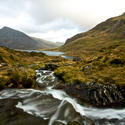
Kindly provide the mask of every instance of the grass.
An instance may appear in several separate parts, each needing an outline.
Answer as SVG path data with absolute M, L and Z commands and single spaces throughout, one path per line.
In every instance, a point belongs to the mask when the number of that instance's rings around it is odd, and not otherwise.
M 55 50 L 65 52 L 69 55 L 71 56 L 75 56 L 79 57 L 80 55 L 81 60 L 79 61 L 74 61 L 63 59 L 60 57 L 49 57 L 44 54 L 20 52 L 8 49 L 4 47 L 0 47 L 0 63 L 6 63 L 7 65 L 8 66 L 1 67 L 0 78 L 2 78 L 1 82 L 1 86 L 5 85 L 6 82 L 7 84 L 7 80 L 11 78 L 8 74 L 8 73 L 11 69 L 13 76 L 16 80 L 16 78 L 14 74 L 19 74 L 20 78 L 18 79 L 19 83 L 17 83 L 23 86 L 23 82 L 20 81 L 30 81 L 29 83 L 31 82 L 31 87 L 35 86 L 34 85 L 34 83 L 30 79 L 34 79 L 35 73 L 35 69 L 38 69 L 46 64 L 50 63 L 54 63 L 59 65 L 59 68 L 58 68 L 54 71 L 56 76 L 58 76 L 63 82 L 65 84 L 77 82 L 82 83 L 89 83 L 93 81 L 95 81 L 98 83 L 108 84 L 112 84 L 125 85 L 125 50 L 125 14 L 123 14 L 123 15 L 106 20 L 108 21 L 103 22 L 87 32 L 79 34 L 67 40 L 67 43 L 63 46 Z
M 61 79 L 63 84 L 67 84 L 77 82 L 81 84 L 84 83 L 89 83 L 93 81 L 99 83 L 108 84 L 112 84 L 125 85 L 125 70 L 124 72 L 125 66 L 125 53 L 123 48 L 124 43 L 117 43 L 117 44 L 103 48 L 100 48 L 100 50 L 96 55 L 92 54 L 91 56 L 85 57 L 87 56 L 82 56 L 80 61 L 77 61 L 67 60 L 60 57 L 50 57 L 43 54 L 28 53 L 24 52 L 20 52 L 1 47 L 0 48 L 0 56 L 2 57 L 2 61 L 0 63 L 6 63 L 7 65 L 0 67 L 0 88 L 9 88 L 13 87 L 22 88 L 32 88 L 36 87 L 35 76 L 35 70 L 45 66 L 45 64 L 52 63 L 59 65 L 59 68 L 58 68 L 54 71 L 55 75 Z
M 62 66 L 67 63 L 71 63 L 71 61 L 69 60 L 64 59 L 60 57 L 51 57 L 44 55 L 46 54 L 40 53 L 33 53 L 35 52 L 30 53 L 17 51 L 9 49 L 5 47 L 0 47 L 0 89 L 5 88 L 32 88 L 36 87 L 35 76 L 35 70 L 39 69 L 49 63 L 53 63 Z
M 77 78 L 77 80 L 82 82 L 83 83 L 88 83 L 92 81 L 95 81 L 99 83 L 107 84 L 111 84 L 125 85 L 125 76 L 124 78 L 125 72 L 125 22 L 125 14 L 124 14 L 117 17 L 111 18 L 99 24 L 95 27 L 87 32 L 79 34 L 67 40 L 65 45 L 55 50 L 61 51 L 65 51 L 69 56 L 79 56 L 83 59 L 78 64 L 78 62 L 70 67 L 62 67 L 56 71 L 55 72 L 59 77 L 61 73 L 63 75 L 62 79 L 66 82 L 66 83 L 75 81 Z M 84 68 L 88 66 L 90 68 Z

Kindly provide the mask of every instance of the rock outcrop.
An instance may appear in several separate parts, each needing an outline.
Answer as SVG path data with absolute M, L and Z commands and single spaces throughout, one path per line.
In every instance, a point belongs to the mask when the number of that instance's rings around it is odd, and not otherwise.
M 113 84 L 108 85 L 93 83 L 87 84 L 89 85 L 85 84 L 80 84 L 76 83 L 74 84 L 70 84 L 65 87 L 65 91 L 70 95 L 74 96 L 78 98 L 83 102 L 86 102 L 94 106 L 101 107 L 109 107 L 122 106 L 124 105 L 123 101 L 125 100 L 125 93 L 124 95 L 125 89 L 122 87 L 121 89 L 120 87 Z
M 45 64 L 45 67 L 42 67 L 41 70 L 46 70 L 53 71 L 59 67 L 59 65 L 51 63 L 47 64 Z

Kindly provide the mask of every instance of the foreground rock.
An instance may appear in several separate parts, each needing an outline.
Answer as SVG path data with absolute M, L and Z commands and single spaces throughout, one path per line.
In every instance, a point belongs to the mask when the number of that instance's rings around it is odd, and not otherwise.
M 65 122 L 69 125 L 69 123 L 72 125 L 83 125 L 85 124 L 90 125 L 94 125 L 92 120 L 84 116 L 80 115 L 80 113 L 76 112 L 73 105 L 66 100 L 61 102 L 60 100 L 54 98 L 50 95 L 43 93 L 39 93 L 41 92 L 36 90 L 14 89 L 7 89 L 9 90 L 4 90 L 0 92 L 1 97 L 0 100 L 0 125 L 27 125 L 25 124 L 32 125 L 65 125 L 60 121 L 67 121 Z
M 1 100 L 0 101 L 0 125 L 48 125 L 48 120 L 44 120 L 41 118 L 33 116 L 24 112 L 22 111 L 24 110 L 18 109 L 14 106 L 17 104 L 18 100 L 16 99 L 3 99 Z
M 124 93 L 125 89 L 123 88 L 119 88 L 121 87 L 112 84 L 108 85 L 101 84 L 91 83 L 87 85 L 88 84 L 80 84 L 76 83 L 74 84 L 70 84 L 66 86 L 64 87 L 66 88 L 64 88 L 66 92 L 70 95 L 72 95 L 78 98 L 83 102 L 86 102 L 93 105 L 93 106 L 102 107 L 113 107 L 124 106 L 124 102 L 125 98 Z

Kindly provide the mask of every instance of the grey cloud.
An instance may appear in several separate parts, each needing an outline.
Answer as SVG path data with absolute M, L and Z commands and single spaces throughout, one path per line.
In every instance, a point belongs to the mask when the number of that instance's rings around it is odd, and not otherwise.
M 79 26 L 78 25 L 73 23 L 73 22 L 69 20 L 60 19 L 56 19 L 54 20 L 53 20 L 49 22 L 38 24 L 37 25 L 33 24 L 25 26 L 21 26 L 20 29 L 22 29 L 27 32 L 30 33 L 37 33 L 42 32 L 40 33 L 45 33 L 49 31 L 53 31 L 57 32 L 59 30 L 65 29 L 69 30 L 74 29 L 79 29 L 80 30 Z
M 0 17 L 3 18 L 1 17 L 7 18 L 12 17 L 10 18 L 15 18 L 21 15 L 22 14 L 24 14 L 30 17 L 30 18 L 34 24 L 31 25 L 34 25 L 44 27 L 43 25 L 46 25 L 46 27 L 48 23 L 52 29 L 53 27 L 55 31 L 56 30 L 61 27 L 66 28 L 70 28 L 74 27 L 72 22 L 74 21 L 69 17 L 71 16 L 65 17 L 64 14 L 65 16 L 65 12 L 58 10 L 58 8 L 59 0 L 3 0 L 5 1 L 0 1 L 0 10 L 1 12 Z M 60 0 L 61 4 L 63 1 L 65 2 L 66 0 Z M 31 30 L 33 29 L 29 28 L 29 32 L 33 32 Z M 60 23 L 61 24 L 56 24 L 56 23 Z M 39 30 L 39 28 L 34 28 L 37 29 Z M 71 24 L 69 23 L 71 20 Z M 79 24 L 75 25 L 78 26 Z M 62 19 L 62 20 L 60 19 L 61 17 Z M 69 22 L 67 21 L 68 19 L 69 21 Z M 56 21 L 58 20 L 59 22 Z M 57 2 L 58 4 L 56 4 Z M 26 29 L 25 27 L 24 29 Z M 54 26 L 55 24 L 55 27 Z M 28 32 L 28 29 L 27 30 Z
M 114 6 L 112 10 L 109 4 L 108 6 L 107 3 L 110 0 L 103 0 L 99 2 L 101 0 L 94 0 L 96 1 L 88 0 L 0 0 L 0 27 L 4 26 L 5 25 L 20 30 L 29 34 L 40 34 L 41 32 L 41 36 L 46 36 L 50 34 L 50 32 L 55 35 L 55 38 L 52 39 L 55 39 L 62 36 L 56 36 L 56 34 L 62 34 L 63 37 L 67 37 L 68 39 L 68 36 L 75 35 L 74 33 L 85 31 L 89 29 L 98 23 L 105 19 L 109 18 L 112 14 L 113 10 L 120 10 L 116 12 L 118 13 L 117 14 L 122 12 L 125 7 L 123 0 L 118 0 L 121 1 L 121 2 L 117 8 L 118 4 L 115 0 L 114 2 Z M 106 6 L 109 9 L 105 9 L 105 7 Z M 123 9 L 119 9 L 121 6 Z M 95 4 L 99 4 L 98 6 Z M 103 8 L 103 4 L 105 5 Z M 64 31 L 66 32 L 68 33 L 64 33 Z M 71 34 L 69 33 L 72 32 Z

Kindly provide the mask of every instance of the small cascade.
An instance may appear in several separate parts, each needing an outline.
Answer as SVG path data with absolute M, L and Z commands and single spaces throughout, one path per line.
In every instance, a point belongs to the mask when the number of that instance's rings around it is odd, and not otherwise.
M 77 121 L 82 124 L 90 125 L 93 123 L 96 125 L 124 125 L 125 123 L 125 109 L 116 109 L 108 108 L 103 109 L 92 107 L 88 107 L 81 105 L 77 102 L 77 99 L 73 98 L 66 94 L 63 90 L 59 90 L 53 89 L 54 85 L 57 84 L 58 81 L 54 75 L 54 72 L 45 70 L 36 70 L 36 74 L 37 78 L 36 80 L 41 89 L 42 90 L 28 89 L 6 89 L 2 91 L 0 91 L 0 100 L 5 99 L 17 99 L 19 100 L 17 105 L 15 106 L 20 109 L 21 109 L 25 112 L 34 116 L 43 118 L 45 120 L 49 120 L 49 121 L 48 125 L 54 125 L 56 121 L 56 125 L 58 125 L 57 122 L 59 123 L 66 124 L 70 121 Z

